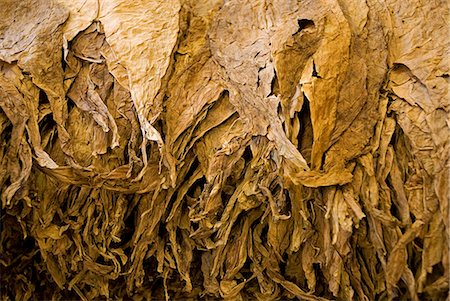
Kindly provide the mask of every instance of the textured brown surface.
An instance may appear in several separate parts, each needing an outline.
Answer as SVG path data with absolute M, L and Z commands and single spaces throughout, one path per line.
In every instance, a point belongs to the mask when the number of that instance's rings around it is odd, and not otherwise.
M 0 262 L 2 300 L 213 300 L 218 299 L 245 300 L 446 300 L 449 287 L 449 109 L 449 10 L 447 1 L 263 0 L 248 1 L 166 0 L 0 0 L 0 188 L 2 205 Z

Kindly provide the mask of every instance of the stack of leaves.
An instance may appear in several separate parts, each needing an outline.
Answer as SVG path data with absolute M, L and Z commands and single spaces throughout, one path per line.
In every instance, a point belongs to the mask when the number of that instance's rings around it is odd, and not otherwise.
M 449 287 L 449 126 L 448 3 L 443 0 L 418 1 L 386 0 L 350 1 L 282 0 L 20 0 L 0 0 L 0 86 L 1 300 L 121 300 L 211 300 L 219 298 L 237 300 L 445 300 Z

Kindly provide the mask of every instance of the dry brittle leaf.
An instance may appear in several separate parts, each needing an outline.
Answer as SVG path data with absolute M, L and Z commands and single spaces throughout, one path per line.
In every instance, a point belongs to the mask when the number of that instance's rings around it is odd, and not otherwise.
M 404 2 L 397 0 L 373 1 L 256 0 L 252 1 L 137 0 L 50 0 L 0 0 L 0 192 L 2 201 L 0 246 L 1 300 L 95 300 L 99 299 L 136 300 L 443 300 L 449 297 L 449 122 L 448 5 L 441 0 Z

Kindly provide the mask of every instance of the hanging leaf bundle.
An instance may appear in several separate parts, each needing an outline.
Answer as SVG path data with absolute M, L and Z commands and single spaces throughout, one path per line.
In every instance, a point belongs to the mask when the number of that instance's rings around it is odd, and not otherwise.
M 417 300 L 449 300 L 449 166 L 450 143 L 449 98 L 449 9 L 447 1 L 352 0 L 224 0 L 0 0 L 0 94 L 1 300 Z

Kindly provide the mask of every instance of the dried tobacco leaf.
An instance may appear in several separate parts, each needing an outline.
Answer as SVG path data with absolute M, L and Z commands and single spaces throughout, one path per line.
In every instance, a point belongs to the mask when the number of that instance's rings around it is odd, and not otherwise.
M 0 0 L 0 195 L 2 201 L 0 259 L 2 300 L 94 300 L 98 299 L 169 300 L 446 300 L 449 294 L 449 199 L 450 151 L 448 35 L 449 8 L 445 1 L 412 2 L 407 4 L 397 0 L 375 1 L 247 1 L 230 0 L 224 1 L 26 0 L 20 1 Z

